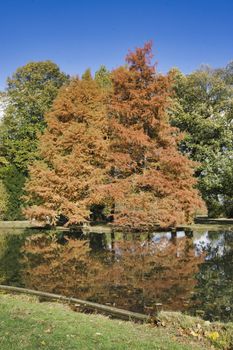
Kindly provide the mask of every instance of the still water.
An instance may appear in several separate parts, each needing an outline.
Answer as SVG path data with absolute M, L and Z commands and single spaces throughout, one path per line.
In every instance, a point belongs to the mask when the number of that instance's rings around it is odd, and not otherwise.
M 140 234 L 124 233 L 105 234 L 93 233 L 86 235 L 75 233 L 49 231 L 17 230 L 0 230 L 0 283 L 5 284 L 25 287 L 75 297 L 118 307 L 133 311 L 152 314 L 156 308 L 156 303 L 162 303 L 163 310 L 175 310 L 200 315 L 206 319 L 228 321 L 233 319 L 233 231 L 228 229 L 221 231 L 209 231 L 203 230 L 187 235 L 183 232 L 178 232 L 176 237 L 169 232 L 165 233 Z

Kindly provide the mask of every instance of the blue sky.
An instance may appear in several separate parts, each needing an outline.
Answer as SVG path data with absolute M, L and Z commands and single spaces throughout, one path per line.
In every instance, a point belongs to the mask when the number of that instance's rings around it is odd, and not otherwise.
M 0 0 L 0 89 L 4 88 L 6 79 L 19 67 L 30 61 L 34 61 L 50 59 L 57 63 L 63 71 L 72 75 L 81 73 L 89 66 L 94 72 L 102 63 L 111 69 L 123 63 L 127 51 L 137 46 L 142 46 L 145 41 L 153 40 L 155 57 L 160 71 L 165 72 L 175 66 L 187 73 L 197 68 L 202 64 L 209 64 L 215 67 L 223 66 L 233 59 L 233 0 L 132 0 L 97 0 Z

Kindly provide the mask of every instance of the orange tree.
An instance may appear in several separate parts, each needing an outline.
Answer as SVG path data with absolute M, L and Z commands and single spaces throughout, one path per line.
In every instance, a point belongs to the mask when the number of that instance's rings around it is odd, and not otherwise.
M 193 176 L 194 163 L 177 151 L 177 145 L 181 138 L 178 129 L 170 126 L 167 112 L 170 105 L 171 77 L 158 74 L 154 65 L 150 63 L 152 56 L 150 41 L 142 48 L 137 48 L 134 52 L 130 52 L 126 58 L 127 66 L 118 68 L 112 73 L 113 85 L 113 93 L 109 110 L 110 145 L 108 165 L 108 184 L 102 186 L 103 196 L 112 202 L 115 223 L 123 227 L 140 228 L 151 228 L 156 225 L 167 227 L 190 222 L 198 208 L 204 205 L 195 187 L 196 181 Z
M 107 143 L 106 138 L 106 124 L 105 93 L 91 77 L 90 74 L 86 74 L 82 80 L 75 79 L 67 86 L 63 87 L 53 105 L 52 109 L 46 116 L 47 128 L 45 132 L 40 138 L 40 155 L 42 160 L 36 161 L 30 169 L 30 178 L 26 185 L 27 196 L 26 200 L 29 206 L 26 211 L 27 216 L 55 223 L 61 214 L 69 220 L 69 223 L 78 223 L 86 221 L 90 215 L 90 209 L 93 202 L 98 202 L 97 194 L 94 188 L 102 181 L 105 160 Z M 93 193 L 97 196 L 93 199 Z
M 52 223 L 62 214 L 72 223 L 82 223 L 90 218 L 90 208 L 95 205 L 105 206 L 105 213 L 112 214 L 114 224 L 135 229 L 150 229 L 157 225 L 164 227 L 174 226 L 190 222 L 196 211 L 203 203 L 195 187 L 196 181 L 193 176 L 194 163 L 178 152 L 177 145 L 181 138 L 178 129 L 170 126 L 168 115 L 170 104 L 171 78 L 157 73 L 155 66 L 151 65 L 151 43 L 147 43 L 143 48 L 139 48 L 127 55 L 127 66 L 118 68 L 111 73 L 112 85 L 111 89 L 103 89 L 92 78 L 88 70 L 81 80 L 75 80 L 61 90 L 46 120 L 48 126 L 46 131 L 40 140 L 40 154 L 43 160 L 35 162 L 30 171 L 30 179 L 26 185 L 28 205 L 27 214 L 32 217 L 43 219 L 49 218 Z

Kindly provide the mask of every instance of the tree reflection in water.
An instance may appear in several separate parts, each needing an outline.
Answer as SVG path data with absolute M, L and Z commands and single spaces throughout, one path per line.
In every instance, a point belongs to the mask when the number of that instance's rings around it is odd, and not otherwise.
M 0 236 L 0 283 L 21 286 L 80 298 L 112 305 L 134 311 L 153 313 L 156 303 L 161 302 L 164 310 L 173 310 L 186 311 L 193 314 L 199 314 L 206 319 L 228 321 L 233 319 L 232 307 L 233 303 L 233 237 L 232 232 L 208 232 L 185 236 L 182 232 L 177 235 L 168 233 L 144 234 L 114 233 L 106 235 L 93 233 L 87 236 L 72 234 L 46 232 L 37 234 L 30 232 L 10 232 L 2 230 Z
M 90 234 L 89 237 L 79 239 L 68 237 L 61 244 L 55 235 L 39 234 L 26 239 L 23 249 L 23 279 L 26 286 L 35 289 L 58 293 L 107 304 L 135 311 L 150 313 L 154 311 L 156 303 L 163 302 L 163 309 L 186 311 L 190 306 L 191 296 L 198 281 L 193 277 L 199 272 L 199 265 L 203 263 L 205 258 L 205 252 L 201 251 L 197 254 L 192 238 L 184 237 L 176 238 L 170 235 L 163 235 L 158 239 L 153 235 L 114 234 L 110 235 L 100 234 Z
M 206 258 L 205 263 L 201 264 L 198 272 L 196 275 L 197 282 L 192 300 L 190 311 L 194 313 L 200 312 L 205 319 L 212 320 L 233 321 L 233 269 L 232 271 L 233 263 L 233 237 L 232 232 L 221 232 L 217 234 L 213 232 L 209 232 L 210 241 L 199 245 L 199 251 L 201 250 L 206 252 Z
M 12 234 L 10 229 L 1 229 L 0 232 L 0 284 L 17 285 L 22 285 L 21 274 L 21 266 L 20 262 L 21 256 L 21 247 L 24 245 L 25 237 L 27 233 L 23 230 L 17 230 L 17 234 Z

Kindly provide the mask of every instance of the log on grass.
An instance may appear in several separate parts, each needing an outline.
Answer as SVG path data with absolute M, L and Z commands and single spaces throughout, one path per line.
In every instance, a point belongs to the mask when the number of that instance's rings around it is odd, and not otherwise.
M 37 296 L 38 297 L 42 297 L 51 300 L 56 300 L 68 303 L 73 304 L 78 307 L 98 312 L 114 317 L 127 320 L 131 320 L 143 322 L 147 322 L 150 320 L 150 316 L 143 314 L 129 311 L 101 304 L 83 300 L 71 297 L 67 297 L 51 293 L 44 292 L 23 288 L 16 287 L 12 286 L 0 285 L 0 290 L 11 292 Z

